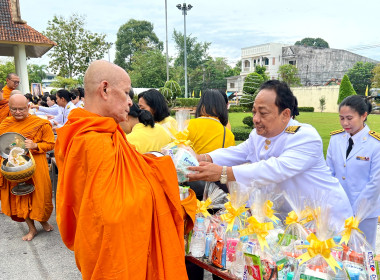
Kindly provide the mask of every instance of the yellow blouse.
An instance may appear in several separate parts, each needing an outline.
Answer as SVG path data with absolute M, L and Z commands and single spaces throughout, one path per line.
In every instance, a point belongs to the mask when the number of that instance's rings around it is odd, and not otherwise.
M 219 148 L 222 148 L 223 142 L 224 129 L 223 126 L 217 118 L 209 117 L 198 117 L 200 118 L 191 119 L 189 123 L 188 129 L 189 133 L 188 139 L 192 142 L 194 150 L 197 154 L 207 153 L 215 150 Z M 235 142 L 233 133 L 227 128 L 226 129 L 225 142 L 224 147 L 234 146 Z
M 177 129 L 177 123 L 176 119 L 170 116 L 167 117 L 163 120 L 160 122 L 155 122 L 163 126 L 167 126 L 172 127 L 176 129 Z
M 145 126 L 141 123 L 137 123 L 133 128 L 130 134 L 126 135 L 128 141 L 135 146 L 137 151 L 141 153 L 145 153 L 151 151 L 161 151 L 161 148 L 171 142 L 171 138 L 164 128 L 160 124 L 156 123 L 154 127 L 149 126 Z

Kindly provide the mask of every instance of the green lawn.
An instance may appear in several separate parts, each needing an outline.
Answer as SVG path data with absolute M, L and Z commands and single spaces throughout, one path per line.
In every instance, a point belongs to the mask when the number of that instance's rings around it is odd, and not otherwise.
M 297 120 L 302 123 L 306 123 L 310 124 L 316 128 L 320 135 L 322 139 L 324 148 L 324 154 L 326 154 L 327 149 L 329 142 L 330 136 L 330 132 L 334 130 L 341 129 L 338 113 L 323 113 L 313 112 L 315 113 L 307 112 L 301 112 L 299 116 L 297 116 Z M 242 119 L 247 116 L 252 116 L 252 113 L 229 113 L 229 119 L 232 127 L 244 127 L 244 124 L 242 123 Z M 373 130 L 380 132 L 380 115 L 370 115 L 367 121 L 367 125 Z M 237 141 L 236 145 L 242 142 L 241 141 Z

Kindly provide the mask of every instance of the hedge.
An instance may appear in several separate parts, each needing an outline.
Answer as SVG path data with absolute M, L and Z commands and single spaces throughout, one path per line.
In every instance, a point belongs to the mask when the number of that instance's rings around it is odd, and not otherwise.
M 181 107 L 196 107 L 198 105 L 200 98 L 176 98 L 176 106 Z
M 227 110 L 231 113 L 232 112 L 251 112 L 251 109 L 247 109 L 246 107 L 240 106 L 230 106 L 229 110 Z
M 248 139 L 249 137 L 250 132 L 251 134 L 252 129 L 248 128 L 240 127 L 235 127 L 237 128 L 232 127 L 232 133 L 233 133 L 235 137 L 235 141 L 244 141 Z
M 314 112 L 314 107 L 298 107 L 298 111 L 301 112 Z
M 244 117 L 242 121 L 243 123 L 244 124 L 250 128 L 251 129 L 255 128 L 254 127 L 253 118 L 252 116 L 246 116 L 248 117 Z

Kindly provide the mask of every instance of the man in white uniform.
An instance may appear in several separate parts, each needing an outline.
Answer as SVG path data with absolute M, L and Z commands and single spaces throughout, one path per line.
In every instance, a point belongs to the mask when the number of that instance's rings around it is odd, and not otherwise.
M 220 181 L 224 184 L 228 181 L 235 181 L 248 185 L 254 181 L 263 185 L 277 183 L 282 190 L 288 193 L 298 193 L 301 198 L 314 197 L 316 193 L 323 193 L 327 198 L 327 203 L 333 207 L 332 212 L 333 222 L 340 228 L 343 224 L 344 220 L 352 215 L 352 210 L 347 196 L 337 179 L 332 177 L 323 157 L 323 144 L 318 132 L 310 125 L 300 123 L 293 119 L 298 114 L 297 101 L 290 89 L 285 83 L 274 80 L 269 80 L 262 85 L 253 105 L 253 120 L 255 128 L 250 134 L 249 139 L 239 145 L 223 149 L 219 149 L 208 154 L 199 155 L 198 158 L 201 162 L 199 167 L 189 167 L 190 170 L 199 171 L 199 174 L 189 174 L 189 180 Z

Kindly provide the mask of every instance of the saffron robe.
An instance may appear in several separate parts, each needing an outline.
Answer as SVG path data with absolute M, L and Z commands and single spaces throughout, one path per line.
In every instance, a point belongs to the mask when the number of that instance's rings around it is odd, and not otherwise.
M 14 90 L 10 89 L 7 85 L 5 85 L 2 90 L 3 90 L 3 100 L 9 100 L 9 99 L 11 95 L 11 92 Z
M 11 116 L 10 113 L 9 107 L 8 100 L 2 99 L 4 100 L 0 100 L 0 123 L 6 118 L 10 116 Z
M 1 208 L 4 214 L 10 216 L 13 220 L 22 222 L 28 217 L 33 220 L 43 222 L 48 221 L 53 210 L 52 197 L 52 189 L 46 156 L 46 152 L 54 149 L 54 134 L 50 122 L 35 116 L 30 115 L 20 122 L 11 116 L 5 119 L 0 125 L 0 135 L 7 132 L 16 132 L 31 140 L 38 145 L 38 150 L 31 150 L 36 165 L 36 169 L 31 179 L 27 181 L 35 186 L 35 190 L 30 194 L 22 196 L 16 196 L 11 193 L 11 189 L 18 184 L 6 180 L 0 173 Z
M 55 149 L 56 160 L 59 171 L 57 198 L 57 221 L 63 242 L 69 249 L 74 250 L 77 265 L 82 274 L 83 279 L 155 279 L 162 280 L 187 279 L 184 257 L 184 233 L 183 210 L 180 203 L 178 183 L 175 168 L 170 157 L 153 158 L 140 154 L 126 140 L 125 135 L 120 126 L 111 118 L 103 117 L 80 108 L 72 110 L 65 126 L 57 130 L 58 137 Z

